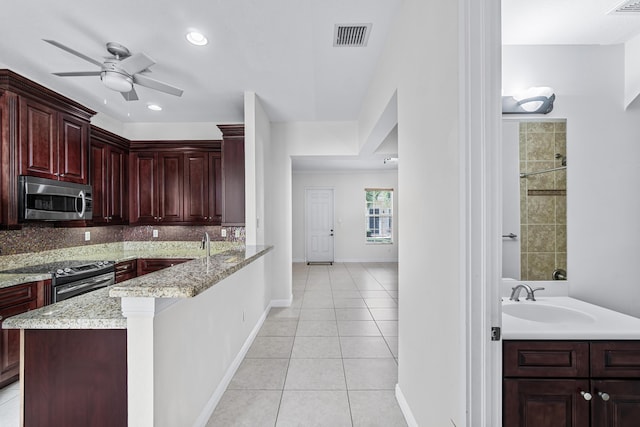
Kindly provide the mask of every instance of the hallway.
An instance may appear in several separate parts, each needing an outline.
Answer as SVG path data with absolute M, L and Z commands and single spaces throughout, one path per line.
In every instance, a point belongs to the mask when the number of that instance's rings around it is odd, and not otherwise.
M 395 398 L 395 386 L 397 382 L 398 314 L 397 263 L 352 263 L 308 266 L 297 262 L 293 267 L 293 303 L 291 307 L 272 309 L 242 363 L 228 387 L 208 424 L 212 426 L 332 426 L 380 426 L 389 427 L 406 425 Z

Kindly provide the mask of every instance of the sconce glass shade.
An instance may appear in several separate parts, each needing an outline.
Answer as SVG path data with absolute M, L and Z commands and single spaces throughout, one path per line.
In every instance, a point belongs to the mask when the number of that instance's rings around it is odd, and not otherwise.
M 130 77 L 126 75 L 111 71 L 103 71 L 101 74 L 101 79 L 105 86 L 115 91 L 127 93 L 131 91 L 133 87 L 133 83 Z
M 502 96 L 502 114 L 547 114 L 553 110 L 553 104 L 555 99 L 555 95 L 553 89 L 549 87 L 533 87 L 510 96 Z

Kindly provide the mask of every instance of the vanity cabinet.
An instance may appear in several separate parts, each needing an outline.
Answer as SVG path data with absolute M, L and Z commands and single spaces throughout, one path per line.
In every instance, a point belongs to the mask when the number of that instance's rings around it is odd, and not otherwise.
M 0 327 L 3 320 L 9 317 L 23 313 L 43 306 L 49 303 L 48 299 L 45 295 L 50 295 L 50 280 L 21 284 L 0 289 Z M 17 380 L 19 375 L 20 353 L 20 330 L 12 329 L 0 329 L 0 388 Z
M 96 127 L 92 125 L 91 129 L 90 168 L 90 181 L 93 191 L 93 216 L 92 223 L 95 225 L 124 224 L 128 222 L 128 140 Z
M 638 425 L 640 417 L 640 341 L 504 341 L 503 346 L 503 426 L 526 426 L 547 427 L 556 426 L 629 427 Z

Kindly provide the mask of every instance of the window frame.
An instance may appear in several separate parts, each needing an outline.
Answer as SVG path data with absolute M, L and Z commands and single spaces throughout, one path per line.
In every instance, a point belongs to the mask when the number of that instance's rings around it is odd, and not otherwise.
M 364 208 L 365 219 L 364 223 L 365 229 L 365 244 L 370 245 L 390 245 L 394 244 L 393 232 L 394 200 L 393 194 L 394 190 L 391 188 L 365 188 L 365 210 Z M 389 193 L 387 200 L 380 200 L 379 194 L 374 201 L 373 197 L 373 193 Z M 381 231 L 389 230 L 383 236 L 379 236 Z M 370 234 L 374 230 L 376 231 L 376 235 Z

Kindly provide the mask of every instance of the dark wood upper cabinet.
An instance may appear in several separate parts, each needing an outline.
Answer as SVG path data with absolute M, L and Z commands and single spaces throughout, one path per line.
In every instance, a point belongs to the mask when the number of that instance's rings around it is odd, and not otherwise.
M 90 118 L 96 113 L 74 101 L 29 80 L 9 70 L 2 69 L 0 75 L 0 228 L 19 228 L 18 219 L 18 176 L 22 174 L 86 184 L 88 180 L 88 143 Z
M 244 124 L 238 125 L 217 125 L 223 134 L 222 147 L 222 203 L 223 207 L 222 214 L 222 225 L 231 226 L 245 226 L 245 166 L 244 143 Z
M 220 224 L 221 216 L 219 203 L 221 199 L 220 141 L 177 141 L 167 142 L 153 141 L 149 142 L 132 142 L 130 156 L 130 223 L 135 224 L 161 223 L 166 224 Z
M 96 225 L 113 224 L 123 224 L 128 222 L 129 193 L 128 188 L 128 140 L 96 127 L 91 126 L 91 144 L 90 155 L 91 173 L 90 182 L 93 188 L 93 218 L 92 223 Z

